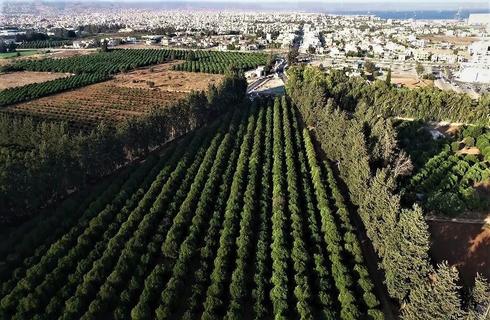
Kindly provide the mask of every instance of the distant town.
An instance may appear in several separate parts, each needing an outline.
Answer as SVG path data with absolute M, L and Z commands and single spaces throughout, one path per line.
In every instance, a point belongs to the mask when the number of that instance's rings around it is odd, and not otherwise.
M 104 43 L 111 48 L 125 48 L 156 47 L 227 51 L 264 51 L 285 57 L 289 51 L 295 50 L 300 61 L 325 67 L 344 68 L 352 75 L 360 75 L 365 69 L 366 62 L 375 64 L 374 77 L 385 77 L 389 69 L 394 83 L 403 86 L 417 86 L 434 85 L 442 89 L 464 92 L 475 98 L 487 91 L 490 83 L 490 13 L 470 14 L 468 18 L 447 20 L 383 19 L 373 15 L 334 15 L 311 13 L 236 11 L 179 10 L 106 8 L 95 10 L 76 6 L 72 9 L 40 6 L 33 9 L 32 4 L 14 3 L 5 4 L 1 14 L 0 51 L 7 52 L 16 50 L 22 55 L 22 48 L 32 41 L 46 41 L 41 47 L 79 50 L 99 47 Z

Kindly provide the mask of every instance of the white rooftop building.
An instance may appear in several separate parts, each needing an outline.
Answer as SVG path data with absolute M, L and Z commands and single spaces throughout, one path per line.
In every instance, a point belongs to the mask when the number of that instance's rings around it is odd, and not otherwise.
M 470 14 L 468 20 L 468 24 L 471 25 L 490 25 L 490 13 L 477 13 L 475 14 Z
M 487 69 L 479 67 L 466 67 L 460 71 L 459 76 L 459 80 L 463 82 L 485 83 L 490 83 L 490 69 Z
M 462 68 L 459 74 L 459 80 L 465 82 L 490 83 L 490 41 L 482 41 L 476 42 L 470 45 L 468 49 L 471 55 L 470 62 L 462 64 Z

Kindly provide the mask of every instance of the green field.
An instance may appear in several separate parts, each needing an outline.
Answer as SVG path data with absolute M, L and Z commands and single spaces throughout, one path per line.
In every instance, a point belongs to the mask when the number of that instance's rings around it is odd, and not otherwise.
M 0 59 L 6 59 L 14 57 L 20 56 L 28 56 L 33 55 L 39 53 L 39 51 L 37 50 L 25 50 L 21 51 L 11 52 L 0 53 Z

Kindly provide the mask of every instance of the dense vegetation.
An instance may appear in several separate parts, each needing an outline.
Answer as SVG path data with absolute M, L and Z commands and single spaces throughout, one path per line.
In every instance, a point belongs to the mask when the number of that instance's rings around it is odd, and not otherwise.
M 219 120 L 184 137 L 181 141 L 168 144 L 161 156 L 149 156 L 144 163 L 130 167 L 93 189 L 66 200 L 56 210 L 37 217 L 1 238 L 0 253 L 1 260 L 0 317 L 12 319 L 42 318 L 57 319 L 195 319 L 290 318 L 313 319 L 383 319 L 349 213 L 332 171 L 318 156 L 308 131 L 302 128 L 295 108 L 284 98 L 280 101 L 260 101 L 251 106 L 244 104 L 221 116 Z
M 433 87 L 429 87 L 413 90 L 406 88 L 398 88 L 390 85 L 383 81 L 377 81 L 369 84 L 365 79 L 358 77 L 348 77 L 343 70 L 330 70 L 328 74 L 318 73 L 311 67 L 306 67 L 304 72 L 316 78 L 317 82 L 321 83 L 317 91 L 308 89 L 308 94 L 311 99 L 319 103 L 325 103 L 327 97 L 333 99 L 340 108 L 348 112 L 353 112 L 361 105 L 369 106 L 369 110 L 386 117 L 393 117 L 412 118 L 426 120 L 460 122 L 490 126 L 489 110 L 490 106 L 490 95 L 486 94 L 477 101 L 471 99 L 468 95 L 456 93 L 452 91 L 443 91 Z M 292 78 L 297 76 L 291 72 Z
M 418 170 L 425 165 L 426 162 L 442 150 L 444 146 L 452 142 L 452 138 L 440 134 L 436 137 L 433 136 L 427 123 L 421 120 L 407 121 L 400 120 L 395 122 L 394 124 L 396 131 L 397 141 L 399 146 L 406 151 L 410 158 L 415 170 Z
M 399 126 L 402 145 L 406 146 L 409 154 L 419 164 L 414 175 L 408 179 L 402 181 L 402 192 L 405 203 L 419 202 L 430 211 L 438 213 L 444 213 L 451 216 L 461 215 L 466 212 L 483 211 L 490 209 L 490 200 L 486 194 L 475 187 L 480 183 L 490 181 L 490 167 L 488 161 L 490 157 L 489 139 L 490 135 L 484 128 L 475 126 L 463 127 L 452 139 L 444 138 L 438 138 L 434 139 L 428 131 L 427 127 L 416 123 L 404 123 Z
M 66 45 L 67 46 L 72 44 L 72 40 L 37 40 L 33 41 L 26 41 L 16 45 L 17 49 L 27 49 L 34 48 L 38 49 L 43 48 L 50 48 L 61 47 Z
M 116 49 L 106 52 L 99 52 L 95 54 L 76 56 L 62 59 L 27 60 L 19 61 L 4 67 L 3 71 L 15 71 L 19 70 L 40 71 L 79 73 L 100 73 L 108 75 L 131 70 L 136 68 L 164 62 L 172 60 L 187 60 L 187 63 L 192 62 L 196 62 L 203 66 L 208 66 L 212 68 L 219 66 L 220 73 L 224 73 L 232 65 L 237 69 L 248 69 L 253 68 L 260 64 L 265 64 L 267 56 L 263 54 L 255 54 L 228 52 L 204 51 L 176 50 L 168 49 Z M 203 68 L 200 72 L 205 72 Z
M 173 53 L 177 59 L 179 51 L 152 49 L 129 49 L 127 50 L 113 50 L 106 52 L 98 52 L 94 54 L 74 56 L 62 59 L 55 59 L 51 58 L 40 60 L 31 60 L 17 61 L 10 65 L 4 67 L 4 71 L 16 71 L 20 70 L 35 71 L 65 72 L 72 73 L 91 73 L 114 74 L 153 64 L 162 63 L 171 59 Z
M 61 198 L 74 189 L 78 189 L 91 181 L 106 175 L 136 158 L 143 156 L 157 147 L 213 120 L 218 116 L 226 112 L 232 105 L 242 102 L 246 89 L 246 80 L 236 72 L 230 72 L 218 87 L 214 87 L 206 93 L 200 92 L 191 94 L 186 98 L 164 108 L 157 108 L 145 115 L 128 119 L 115 126 L 109 126 L 102 123 L 89 133 L 79 134 L 70 130 L 65 122 L 34 121 L 29 118 L 19 119 L 6 115 L 0 116 L 0 216 L 4 222 L 26 215 L 31 215 L 54 200 Z
M 356 82 L 334 80 L 341 75 L 334 72 L 326 76 L 320 69 L 308 67 L 294 67 L 288 71 L 287 91 L 293 102 L 297 104 L 307 125 L 313 128 L 316 138 L 329 159 L 337 162 L 342 179 L 348 187 L 350 199 L 357 208 L 357 212 L 374 249 L 380 260 L 380 266 L 384 272 L 388 293 L 402 304 L 401 317 L 406 320 L 419 319 L 461 319 L 468 315 L 483 314 L 489 302 L 487 297 L 484 303 L 475 292 L 467 297 L 467 304 L 463 303 L 458 285 L 458 271 L 444 263 L 434 267 L 429 257 L 429 233 L 420 207 L 402 208 L 400 204 L 400 195 L 395 192 L 397 178 L 409 174 L 412 166 L 406 154 L 398 149 L 396 141 L 396 133 L 391 120 L 379 116 L 380 105 L 371 99 L 356 101 L 360 94 L 348 85 Z M 478 113 L 461 113 L 448 110 L 444 115 L 467 117 L 478 116 Z M 385 109 L 405 108 L 405 104 L 392 102 L 383 105 Z M 359 85 L 370 93 L 369 85 Z M 422 110 L 414 106 L 414 113 Z M 480 116 L 477 120 L 489 120 Z M 377 91 L 372 93 L 373 97 L 378 95 Z M 422 94 L 417 92 L 406 96 Z M 434 110 L 444 111 L 436 106 Z
M 490 199 L 477 191 L 473 186 L 480 182 L 490 180 L 490 168 L 487 163 L 479 161 L 477 157 L 473 156 L 465 156 L 461 154 L 455 154 L 447 145 L 440 153 L 428 160 L 426 164 L 414 176 L 410 178 L 408 185 L 402 190 L 407 202 L 414 202 L 420 199 L 426 208 L 432 211 L 441 212 L 454 216 L 469 211 L 482 211 L 490 208 Z
M 107 80 L 110 78 L 104 74 L 96 73 L 94 74 L 80 74 L 57 79 L 40 83 L 34 83 L 19 87 L 10 88 L 0 91 L 0 108 L 8 105 L 30 100 L 66 90 L 75 89 L 91 84 Z
M 429 256 L 430 237 L 421 207 L 412 203 L 417 199 L 425 207 L 457 206 L 454 196 L 467 208 L 478 208 L 483 204 L 469 193 L 470 186 L 488 176 L 489 135 L 480 127 L 469 126 L 456 138 L 457 144 L 445 140 L 420 142 L 418 149 L 403 139 L 416 125 L 395 125 L 392 116 L 439 120 L 449 119 L 487 124 L 488 96 L 474 103 L 465 96 L 428 89 L 408 91 L 379 82 L 372 84 L 332 71 L 326 76 L 319 68 L 292 67 L 288 72 L 287 97 L 266 100 L 244 101 L 246 82 L 239 69 L 253 67 L 261 57 L 229 53 L 145 49 L 107 52 L 61 60 L 22 62 L 8 69 L 72 72 L 76 77 L 105 76 L 173 59 L 186 60 L 180 67 L 199 72 L 227 72 L 221 86 L 190 95 L 184 100 L 113 127 L 102 123 L 89 134 L 73 134 L 64 123 L 0 117 L 0 210 L 2 222 L 18 225 L 0 234 L 0 319 L 244 319 L 384 319 L 378 294 L 384 290 L 399 303 L 402 320 L 479 319 L 490 302 L 490 289 L 486 279 L 478 275 L 473 289 L 462 296 L 456 269 L 445 263 L 434 266 Z M 362 253 L 373 251 L 379 256 L 379 277 L 373 282 Z M 472 157 L 454 154 L 464 147 L 476 146 L 482 155 Z M 371 240 L 361 244 L 358 237 L 365 234 Z M 35 98 L 38 86 L 25 91 Z M 422 191 L 428 195 L 421 200 L 416 198 Z M 20 225 L 27 215 L 34 217 Z
M 194 72 L 217 73 L 223 74 L 231 64 L 237 69 L 244 70 L 253 69 L 260 65 L 265 65 L 268 63 L 268 59 L 265 54 L 229 52 L 198 51 L 197 53 L 192 52 L 185 56 L 186 62 L 174 66 L 174 70 Z

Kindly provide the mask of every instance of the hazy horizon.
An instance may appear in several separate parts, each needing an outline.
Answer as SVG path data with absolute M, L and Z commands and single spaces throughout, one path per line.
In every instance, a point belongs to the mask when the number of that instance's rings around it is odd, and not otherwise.
M 363 0 L 329 0 L 321 1 L 299 0 L 242 0 L 233 2 L 220 0 L 173 0 L 169 1 L 151 0 L 138 1 L 134 0 L 92 0 L 88 1 L 74 0 L 44 0 L 40 1 L 36 0 L 29 1 L 21 0 L 0 0 L 0 3 L 19 3 L 52 4 L 56 3 L 63 4 L 74 4 L 86 6 L 91 4 L 104 5 L 116 5 L 120 4 L 125 6 L 132 5 L 137 7 L 148 6 L 155 6 L 161 8 L 169 7 L 184 8 L 204 8 L 208 7 L 212 8 L 235 9 L 247 8 L 250 9 L 280 9 L 282 6 L 285 9 L 296 9 L 309 10 L 320 9 L 332 11 L 364 11 L 368 10 L 377 11 L 395 11 L 418 10 L 439 10 L 478 9 L 486 9 L 490 11 L 490 2 L 485 0 L 474 0 L 470 1 L 452 0 L 428 0 L 430 1 L 419 0 L 403 1 L 394 3 L 390 0 L 379 0 L 375 1 Z

